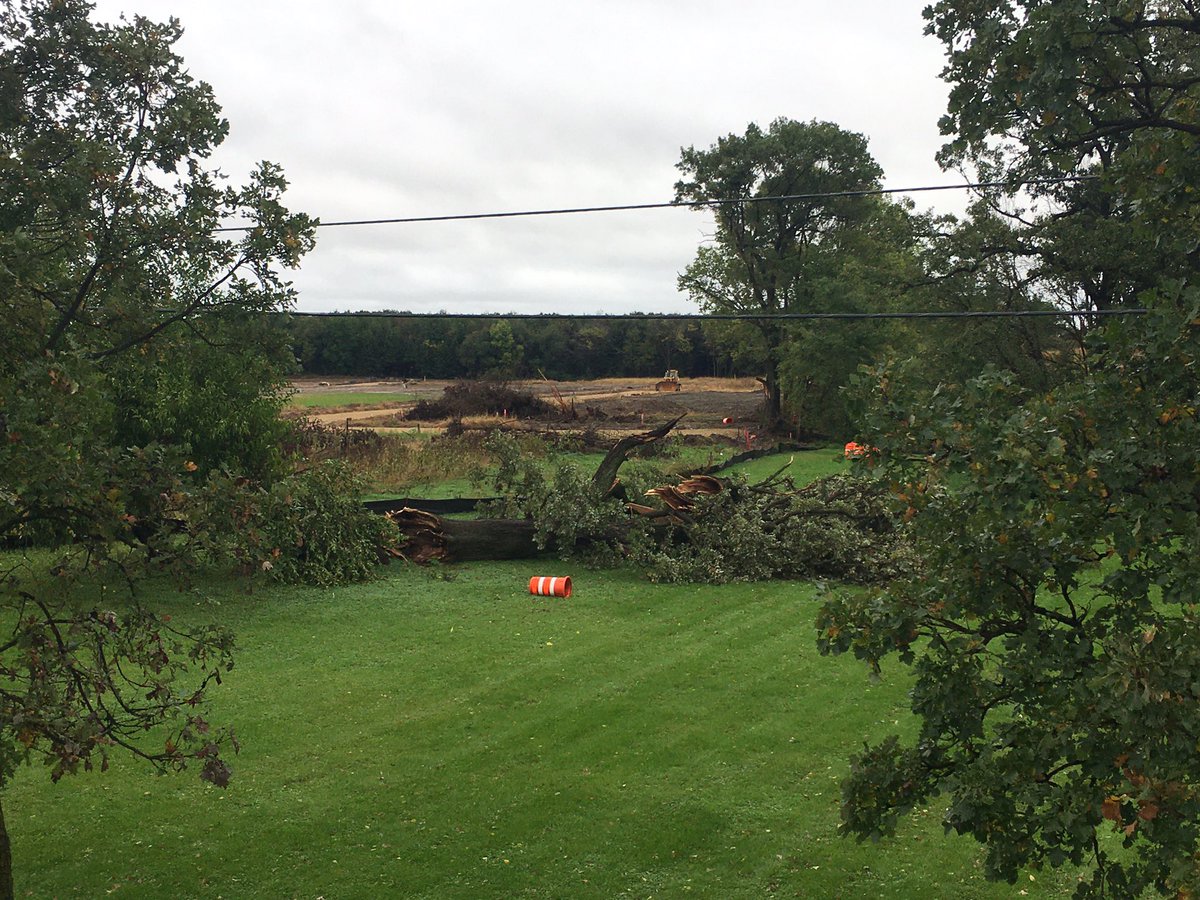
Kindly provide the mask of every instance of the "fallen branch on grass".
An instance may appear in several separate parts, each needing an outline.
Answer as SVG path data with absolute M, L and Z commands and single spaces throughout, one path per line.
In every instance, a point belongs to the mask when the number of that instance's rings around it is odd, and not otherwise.
M 465 520 L 443 518 L 428 510 L 407 508 L 388 514 L 402 532 L 404 557 L 418 563 L 531 558 L 551 550 L 565 557 L 597 551 L 604 557 L 634 559 L 658 580 L 707 581 L 824 576 L 864 582 L 888 578 L 906 563 L 896 519 L 890 512 L 883 489 L 869 480 L 837 475 L 797 488 L 785 474 L 787 465 L 754 485 L 737 476 L 727 479 L 701 474 L 645 490 L 637 500 L 629 499 L 618 473 L 631 452 L 666 437 L 680 420 L 676 419 L 641 434 L 627 436 L 616 443 L 590 478 L 569 468 L 551 476 L 522 458 L 515 442 L 496 444 L 502 459 L 497 483 L 508 497 L 497 506 L 497 517 Z
M 530 519 L 492 518 L 461 520 L 443 518 L 430 511 L 405 507 L 399 510 L 385 513 L 398 527 L 404 540 L 403 549 L 405 557 L 417 563 L 434 561 L 453 562 L 530 558 L 552 548 L 538 545 L 536 524 Z M 592 479 L 593 486 L 605 485 L 601 496 L 608 496 L 619 488 L 618 471 L 633 450 L 664 438 L 679 421 L 679 417 L 650 431 L 621 438 L 600 463 Z

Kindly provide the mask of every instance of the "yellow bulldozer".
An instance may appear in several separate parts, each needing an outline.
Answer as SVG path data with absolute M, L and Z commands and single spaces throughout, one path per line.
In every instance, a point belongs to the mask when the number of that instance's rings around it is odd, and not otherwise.
M 681 391 L 681 386 L 678 371 L 674 369 L 668 369 L 663 378 L 656 383 L 655 388 L 656 392 L 677 392 Z

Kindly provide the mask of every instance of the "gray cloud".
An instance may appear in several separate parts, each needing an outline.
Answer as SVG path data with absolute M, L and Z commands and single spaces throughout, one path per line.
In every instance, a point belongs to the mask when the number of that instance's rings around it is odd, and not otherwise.
M 137 12 L 158 20 L 176 14 L 187 30 L 180 49 L 193 75 L 211 83 L 231 123 L 231 134 L 215 161 L 237 180 L 261 157 L 282 163 L 292 185 L 287 202 L 327 221 L 670 200 L 681 146 L 712 144 L 718 136 L 779 117 L 826 119 L 867 135 L 891 187 L 951 181 L 933 162 L 945 99 L 939 45 L 922 35 L 921 0 L 743 0 L 741 4 L 656 0 L 561 3 L 544 0 L 408 2 L 283 0 L 185 2 L 181 0 L 98 0 L 101 17 Z M 465 311 L 684 311 L 691 308 L 674 283 L 709 227 L 704 216 L 679 209 L 573 217 L 327 229 L 295 278 L 304 310 L 396 308 Z M 962 198 L 932 194 L 916 202 L 957 211 Z

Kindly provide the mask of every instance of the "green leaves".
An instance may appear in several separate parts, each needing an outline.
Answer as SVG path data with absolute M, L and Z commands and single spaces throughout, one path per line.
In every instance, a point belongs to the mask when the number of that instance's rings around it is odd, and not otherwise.
M 855 260 L 869 260 L 902 244 L 903 239 L 863 240 L 867 235 L 882 238 L 888 218 L 905 218 L 900 208 L 869 197 L 815 196 L 807 201 L 726 203 L 711 208 L 718 226 L 713 244 L 699 249 L 695 260 L 679 277 L 679 287 L 706 311 L 767 314 L 816 311 L 828 290 L 841 298 L 845 292 L 829 284 L 845 282 Z M 746 199 L 803 194 L 817 195 L 868 190 L 878 187 L 883 172 L 868 151 L 866 138 L 825 121 L 799 122 L 780 118 L 765 131 L 752 123 L 743 135 L 729 134 L 705 151 L 686 147 L 677 166 L 683 177 L 675 184 L 677 201 Z M 751 356 L 763 365 L 768 396 L 767 425 L 781 426 L 781 367 L 790 354 L 787 330 L 779 323 L 761 319 L 744 327 L 759 332 Z M 804 374 L 819 378 L 819 365 Z
M 29 614 L 26 625 L 7 649 L 3 697 L 6 735 L 15 736 L 22 759 L 40 758 L 49 769 L 52 780 L 94 766 L 96 758 L 105 769 L 109 752 L 119 747 L 164 768 L 181 769 L 194 760 L 205 760 L 205 768 L 221 766 L 220 747 L 233 741 L 231 732 L 213 730 L 197 714 L 180 715 L 183 709 L 193 709 L 203 698 L 206 686 L 232 667 L 232 638 L 224 629 L 213 627 L 187 632 L 122 597 L 103 596 L 113 590 L 102 581 L 64 569 L 57 583 L 22 592 Z M 159 751 L 140 737 L 146 730 L 176 722 Z M 95 603 L 120 600 L 125 609 L 91 606 L 78 594 L 96 590 Z M 181 694 L 177 682 L 190 674 L 199 684 Z
M 1047 294 L 1081 289 L 1088 301 L 1102 308 L 1115 303 L 1132 303 L 1137 292 L 1168 278 L 1196 272 L 1195 248 L 1200 241 L 1200 221 L 1193 193 L 1200 173 L 1200 154 L 1196 153 L 1200 116 L 1193 62 L 1200 53 L 1200 14 L 1194 4 L 1168 0 L 1140 3 L 1115 0 L 1072 2 L 1048 0 L 986 0 L 969 3 L 940 0 L 926 9 L 927 32 L 940 40 L 948 52 L 943 77 L 951 86 L 949 111 L 940 126 L 949 139 L 939 157 L 945 167 L 973 164 L 983 176 L 1013 183 L 1009 195 L 1018 203 L 1017 181 L 1088 173 L 1099 180 L 1087 184 L 1033 186 L 1024 192 L 1052 200 L 1054 213 L 1038 217 L 1017 253 L 1035 253 L 1047 276 L 1066 272 L 1068 283 L 1045 282 Z
M 312 247 L 312 219 L 288 212 L 281 200 L 286 185 L 279 167 L 263 163 L 243 188 L 228 187 L 204 164 L 229 129 L 208 86 L 191 78 L 173 47 L 183 32 L 177 20 L 159 24 L 136 16 L 112 25 L 94 22 L 87 0 L 29 0 L 0 6 L 0 437 L 0 544 L 26 549 L 0 571 L 0 599 L 8 632 L 0 651 L 0 783 L 18 761 L 43 758 L 53 779 L 106 762 L 108 753 L 119 747 L 165 770 L 199 762 L 203 778 L 224 785 L 230 774 L 221 752 L 237 743 L 230 732 L 212 727 L 197 713 L 207 689 L 232 665 L 232 638 L 220 628 L 179 628 L 139 606 L 136 587 L 147 575 L 166 572 L 181 584 L 198 557 L 198 486 L 205 473 L 229 465 L 262 477 L 277 475 L 280 383 L 290 356 L 257 316 L 289 306 L 293 293 L 280 274 Z M 215 232 L 229 218 L 250 220 L 254 230 L 236 239 Z
M 548 467 L 541 464 L 523 449 L 517 437 L 498 431 L 488 438 L 486 446 L 497 462 L 496 472 L 489 477 L 496 490 L 505 496 L 492 511 L 501 516 L 532 519 L 535 524 L 535 541 L 540 548 L 552 548 L 564 558 L 605 558 L 618 553 L 619 540 L 624 537 L 628 518 L 623 501 L 593 483 L 593 473 L 585 472 L 576 464 L 557 462 Z M 637 482 L 636 467 L 627 466 L 623 478 Z
M 905 749 L 900 746 L 898 738 L 891 736 L 875 747 L 868 747 L 851 759 L 849 775 L 842 784 L 842 821 L 840 830 L 861 840 L 868 838 L 875 840 L 893 835 L 900 816 L 912 811 L 918 805 L 926 802 L 936 793 L 927 776 L 930 767 L 940 762 L 935 756 L 920 748 Z
M 0 313 L 6 359 L 67 347 L 105 360 L 140 345 L 179 322 L 203 330 L 202 312 L 227 309 L 282 309 L 293 299 L 277 268 L 294 267 L 313 244 L 313 219 L 289 213 L 280 201 L 286 183 L 278 166 L 263 162 L 243 189 L 219 187 L 220 175 L 205 169 L 204 162 L 229 130 L 208 85 L 193 80 L 172 48 L 182 31 L 177 21 L 159 25 L 137 16 L 114 26 L 91 23 L 89 3 L 70 0 L 60 3 L 34 2 L 12 11 L 0 24 L 0 68 L 11 100 L 0 120 L 5 176 L 0 192 L 0 257 L 5 263 L 5 292 L 11 301 Z M 249 220 L 253 228 L 238 240 L 215 234 L 217 226 L 239 219 Z
M 1200 435 L 1197 430 L 1196 248 L 1200 243 L 1194 184 L 1200 173 L 1194 63 L 1200 44 L 1195 5 L 1174 1 L 938 0 L 925 11 L 929 31 L 945 44 L 951 93 L 941 160 L 948 165 L 973 164 L 984 178 L 1008 179 L 1012 185 L 972 211 L 972 220 L 932 244 L 931 260 L 945 302 L 967 305 L 1008 292 L 1023 304 L 1102 309 L 1135 303 L 1153 308 L 1151 316 L 1107 326 L 1073 347 L 1056 335 L 1025 334 L 1025 356 L 984 351 L 1006 368 L 972 371 L 971 360 L 942 351 L 936 387 L 926 361 L 865 369 L 851 388 L 865 434 L 882 452 L 870 462 L 908 521 L 922 563 L 920 574 L 867 597 L 832 598 L 817 619 L 824 652 L 855 652 L 877 669 L 891 652 L 914 666 L 913 708 L 921 722 L 913 745 L 888 740 L 858 758 L 844 795 L 848 831 L 865 837 L 887 833 L 917 797 L 948 793 L 947 827 L 986 844 L 988 875 L 1012 881 L 1022 868 L 1090 862 L 1095 875 L 1077 895 L 1133 896 L 1150 890 L 1190 897 L 1200 890 L 1200 771 L 1195 762 L 1200 723 L 1196 678 L 1200 639 L 1195 626 L 1200 525 Z M 1025 189 L 1053 203 L 1053 211 L 1002 224 L 993 211 L 1004 193 L 1016 204 L 1018 180 L 1091 174 L 1093 181 Z M 1111 827 L 1129 852 L 1114 854 L 1103 834 Z
M 1196 398 L 1200 344 L 1190 321 L 1200 293 L 1189 288 L 1159 299 L 1173 307 L 1113 329 L 1092 342 L 1088 376 L 1043 395 L 1019 387 L 1011 376 L 996 372 L 927 393 L 912 390 L 901 369 L 883 366 L 860 377 L 871 441 L 881 448 L 872 470 L 907 511 L 921 563 L 918 575 L 866 596 L 836 596 L 825 603 L 816 623 L 822 652 L 853 652 L 877 669 L 892 652 L 913 666 L 912 710 L 921 718 L 918 738 L 909 747 L 891 739 L 859 757 L 845 789 L 845 828 L 864 838 L 889 833 L 897 816 L 938 791 L 950 794 L 946 826 L 986 843 L 988 874 L 1011 881 L 1021 868 L 1091 861 L 1098 869 L 1093 889 L 1135 893 L 1151 885 L 1174 891 L 1200 883 L 1195 854 L 1200 836 L 1200 777 L 1195 754 L 1200 727 L 1200 642 L 1195 547 L 1200 544 L 1200 431 L 1192 416 L 1178 415 L 1163 424 L 1161 409 L 1182 407 Z M 1135 853 L 1115 859 L 1096 838 L 1109 820 Z
M 305 583 L 328 586 L 370 578 L 380 563 L 388 560 L 399 543 L 396 528 L 387 518 L 367 511 L 361 504 L 363 485 L 344 462 L 328 460 L 267 485 L 223 474 L 213 474 L 196 498 L 191 531 L 200 551 L 219 562 L 233 560 L 245 574 L 261 574 L 288 583 Z

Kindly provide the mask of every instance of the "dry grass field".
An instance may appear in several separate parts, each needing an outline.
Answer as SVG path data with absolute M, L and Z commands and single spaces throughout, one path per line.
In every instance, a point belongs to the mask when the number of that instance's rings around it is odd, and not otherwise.
M 646 423 L 657 423 L 681 415 L 685 416 L 677 433 L 714 434 L 733 438 L 746 429 L 756 427 L 762 396 L 759 384 L 753 378 L 683 378 L 680 392 L 660 393 L 655 390 L 655 378 L 610 378 L 575 382 L 558 382 L 539 379 L 508 382 L 510 388 L 526 391 L 556 407 L 575 412 L 572 427 L 589 426 L 609 434 L 641 429 Z M 292 412 L 331 425 L 350 424 L 382 430 L 417 430 L 417 424 L 404 419 L 404 413 L 420 400 L 439 400 L 450 381 L 365 380 L 309 377 L 295 379 Z M 421 423 L 421 430 L 440 430 L 446 422 Z M 395 402 L 397 394 L 412 395 L 412 403 Z M 468 424 L 486 424 L 493 420 L 480 417 Z M 322 405 L 321 397 L 329 397 L 329 405 Z

